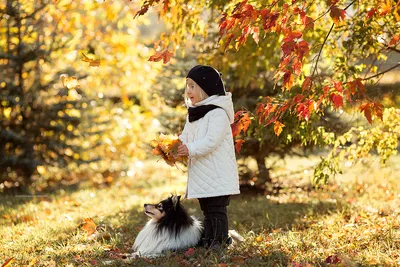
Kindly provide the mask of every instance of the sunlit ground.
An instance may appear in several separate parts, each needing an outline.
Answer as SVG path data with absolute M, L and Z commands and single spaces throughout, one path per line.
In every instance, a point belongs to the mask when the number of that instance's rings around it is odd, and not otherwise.
M 254 196 L 244 195 L 233 197 L 229 208 L 230 228 L 235 229 L 245 237 L 245 242 L 237 245 L 223 254 L 197 249 L 192 253 L 185 252 L 173 253 L 154 259 L 128 259 L 137 232 L 148 220 L 141 210 L 145 202 L 157 202 L 173 193 L 183 194 L 185 186 L 185 173 L 162 162 L 150 161 L 145 162 L 142 170 L 138 171 L 134 177 L 116 180 L 111 186 L 102 188 L 82 186 L 73 190 L 65 190 L 49 195 L 42 195 L 32 198 L 25 196 L 1 197 L 0 226 L 0 265 L 13 257 L 12 266 L 145 266 L 152 264 L 159 266 L 233 266 L 237 265 L 258 266 L 326 266 L 331 263 L 343 266 L 358 266 L 379 265 L 398 266 L 400 262 L 400 156 L 393 157 L 387 167 L 379 167 L 378 160 L 371 160 L 355 166 L 347 165 L 344 174 L 331 181 L 330 185 L 318 190 L 309 190 L 307 183 L 310 173 L 306 168 L 318 159 L 292 159 L 274 171 L 274 175 L 279 177 L 280 193 Z M 81 228 L 85 218 L 92 218 L 98 230 L 91 236 Z M 196 200 L 187 200 L 183 203 L 191 213 L 200 217 L 200 211 Z M 294 165 L 299 170 L 298 174 L 289 176 L 284 175 L 295 170 Z

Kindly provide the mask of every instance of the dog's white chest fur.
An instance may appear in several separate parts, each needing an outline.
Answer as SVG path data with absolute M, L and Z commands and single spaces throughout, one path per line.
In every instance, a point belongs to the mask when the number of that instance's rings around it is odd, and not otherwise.
M 194 246 L 198 243 L 201 237 L 202 227 L 201 222 L 196 219 L 195 217 L 191 216 L 193 220 L 193 224 L 188 226 L 181 230 L 181 232 L 176 235 L 170 232 L 166 229 L 161 229 L 161 231 L 157 232 L 157 223 L 152 218 L 139 233 L 134 243 L 133 247 L 134 251 L 134 255 L 145 256 L 156 256 L 166 251 L 171 250 L 184 249 L 189 247 Z

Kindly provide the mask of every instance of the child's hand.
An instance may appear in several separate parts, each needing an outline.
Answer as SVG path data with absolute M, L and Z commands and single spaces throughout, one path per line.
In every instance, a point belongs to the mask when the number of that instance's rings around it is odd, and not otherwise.
M 188 156 L 189 154 L 189 153 L 188 149 L 186 145 L 183 144 L 178 147 L 177 155 L 180 156 Z

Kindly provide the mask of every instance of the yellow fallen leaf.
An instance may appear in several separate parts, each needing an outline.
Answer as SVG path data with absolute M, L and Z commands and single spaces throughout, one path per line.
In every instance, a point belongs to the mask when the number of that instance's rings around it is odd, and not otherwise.
M 1 267 L 11 267 L 11 264 L 14 260 L 14 258 L 9 258 L 11 259 L 6 260 Z
M 88 236 L 89 236 L 96 232 L 96 225 L 93 220 L 92 218 L 88 218 L 84 219 L 85 223 L 82 225 L 82 229 L 87 232 Z
M 29 263 L 28 267 L 33 266 L 37 266 L 38 257 L 36 257 L 32 259 Z

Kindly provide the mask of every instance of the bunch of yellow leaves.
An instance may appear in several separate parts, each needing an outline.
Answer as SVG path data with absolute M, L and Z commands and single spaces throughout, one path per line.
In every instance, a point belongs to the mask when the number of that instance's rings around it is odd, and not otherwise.
M 183 144 L 182 143 L 176 135 L 171 135 L 173 134 L 167 135 L 161 134 L 158 139 L 159 140 L 152 140 L 150 143 L 153 148 L 152 153 L 155 155 L 160 155 L 168 165 L 173 166 L 178 162 L 187 163 L 187 157 L 181 157 L 177 155 L 179 145 Z

